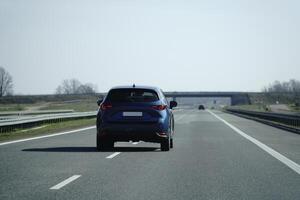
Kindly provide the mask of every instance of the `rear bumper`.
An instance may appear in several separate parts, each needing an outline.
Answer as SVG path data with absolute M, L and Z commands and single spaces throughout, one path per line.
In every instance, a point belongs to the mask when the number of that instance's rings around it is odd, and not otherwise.
M 108 123 L 100 125 L 97 131 L 98 137 L 104 139 L 110 139 L 114 141 L 139 141 L 152 142 L 159 143 L 163 141 L 169 136 L 168 129 L 166 131 L 163 125 L 163 124 L 158 123 L 152 124 L 123 124 L 111 123 Z M 166 134 L 161 134 L 164 133 Z

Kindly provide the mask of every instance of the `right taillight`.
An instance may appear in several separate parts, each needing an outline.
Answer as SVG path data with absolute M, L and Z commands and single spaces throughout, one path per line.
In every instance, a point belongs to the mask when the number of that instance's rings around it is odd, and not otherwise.
M 156 105 L 151 107 L 153 108 L 153 109 L 161 111 L 162 110 L 166 109 L 167 106 L 165 105 Z
M 108 109 L 112 108 L 112 104 L 104 103 L 102 103 L 100 107 L 101 110 L 108 110 Z

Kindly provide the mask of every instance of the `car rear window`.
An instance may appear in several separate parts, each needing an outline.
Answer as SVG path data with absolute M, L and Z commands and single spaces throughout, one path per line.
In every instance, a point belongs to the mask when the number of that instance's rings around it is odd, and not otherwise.
M 155 91 L 147 89 L 113 89 L 108 93 L 107 100 L 111 102 L 153 102 L 159 100 L 157 93 Z

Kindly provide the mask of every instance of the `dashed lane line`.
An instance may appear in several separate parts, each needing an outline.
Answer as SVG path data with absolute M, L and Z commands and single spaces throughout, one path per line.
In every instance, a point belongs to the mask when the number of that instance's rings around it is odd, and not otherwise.
M 107 159 L 111 159 L 115 157 L 120 154 L 122 153 L 120 152 L 116 152 L 106 157 Z
M 50 188 L 50 190 L 58 190 L 70 183 L 79 178 L 80 177 L 82 176 L 80 175 L 74 175 L 65 180 Z

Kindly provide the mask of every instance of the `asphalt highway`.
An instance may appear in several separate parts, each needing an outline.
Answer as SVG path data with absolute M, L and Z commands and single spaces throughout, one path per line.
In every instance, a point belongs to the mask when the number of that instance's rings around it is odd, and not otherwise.
M 145 199 L 149 200 L 200 199 L 271 199 L 289 199 L 293 200 L 300 199 L 300 135 L 275 128 L 253 121 L 217 111 L 179 110 L 175 112 L 175 128 L 174 149 L 168 152 L 161 152 L 158 144 L 140 142 L 136 143 L 117 143 L 112 151 L 106 152 L 97 152 L 95 147 L 96 141 L 95 128 L 93 127 L 79 131 L 59 134 L 50 137 L 46 137 L 12 143 L 0 143 L 0 199 L 38 199 L 65 199 L 138 200 Z

